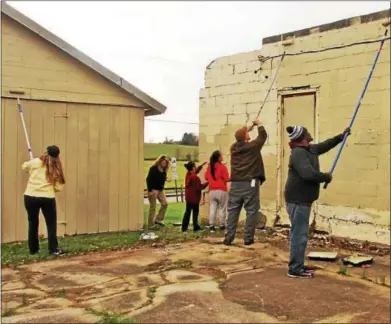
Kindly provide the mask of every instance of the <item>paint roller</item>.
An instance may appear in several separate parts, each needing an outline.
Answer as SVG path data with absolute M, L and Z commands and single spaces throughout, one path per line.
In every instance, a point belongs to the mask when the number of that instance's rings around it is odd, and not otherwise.
M 33 159 L 33 155 L 27 130 L 24 117 L 23 112 L 21 101 L 19 97 L 25 95 L 25 92 L 20 90 L 11 90 L 8 92 L 12 95 L 16 95 L 17 97 L 17 105 L 23 128 L 26 140 L 28 152 L 30 159 Z

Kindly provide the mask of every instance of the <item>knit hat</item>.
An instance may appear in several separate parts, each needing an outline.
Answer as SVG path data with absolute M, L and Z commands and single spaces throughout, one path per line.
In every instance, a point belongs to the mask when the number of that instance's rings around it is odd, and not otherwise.
M 60 151 L 59 147 L 58 147 L 54 145 L 47 147 L 47 151 L 48 155 L 54 158 L 58 157 L 60 153 Z
M 245 127 L 243 127 L 239 129 L 235 132 L 235 137 L 237 141 L 244 141 L 246 136 L 247 131 L 247 127 L 243 126 Z
M 298 139 L 308 133 L 308 131 L 305 127 L 301 126 L 288 126 L 286 129 L 288 137 L 289 137 L 290 141 L 293 141 Z

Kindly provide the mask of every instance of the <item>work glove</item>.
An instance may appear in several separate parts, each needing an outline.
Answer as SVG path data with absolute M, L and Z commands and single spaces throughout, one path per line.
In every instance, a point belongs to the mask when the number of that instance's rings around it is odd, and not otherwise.
M 344 137 L 345 135 L 346 133 L 348 137 L 351 133 L 351 131 L 350 127 L 348 127 L 346 128 L 345 129 L 342 134 Z

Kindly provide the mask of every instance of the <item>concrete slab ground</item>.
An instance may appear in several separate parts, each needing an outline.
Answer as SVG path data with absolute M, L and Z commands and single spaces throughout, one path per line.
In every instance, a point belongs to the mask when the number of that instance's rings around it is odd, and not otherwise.
M 290 279 L 286 275 L 288 254 L 287 241 L 278 236 L 271 239 L 259 241 L 247 248 L 239 243 L 229 248 L 221 244 L 222 237 L 208 237 L 201 240 L 175 245 L 156 244 L 126 251 L 91 254 L 67 259 L 60 259 L 3 269 L 2 276 L 2 323 L 94 323 L 102 320 L 101 314 L 108 312 L 131 319 L 136 323 L 298 323 L 390 323 L 390 263 L 387 257 L 376 256 L 374 264 L 369 268 L 350 268 L 334 262 L 310 261 L 319 268 L 313 280 Z M 349 251 L 340 250 L 339 255 L 348 255 Z

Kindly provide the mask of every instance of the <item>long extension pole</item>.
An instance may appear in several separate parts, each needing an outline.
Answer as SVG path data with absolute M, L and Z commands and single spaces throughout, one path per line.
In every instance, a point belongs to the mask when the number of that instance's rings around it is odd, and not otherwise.
M 363 98 L 365 94 L 373 73 L 377 62 L 388 32 L 388 30 L 386 29 L 383 40 L 381 42 L 370 71 L 365 83 L 363 90 L 360 96 L 355 109 L 353 116 L 349 125 L 351 129 L 353 125 L 355 120 Z M 346 133 L 340 146 L 334 161 L 330 170 L 331 175 L 334 171 L 336 167 L 338 161 L 340 157 L 348 136 L 348 134 Z M 325 183 L 323 187 L 325 189 L 327 188 L 328 184 L 329 183 Z
M 281 66 L 284 59 L 286 52 L 285 54 L 285 50 L 284 53 L 283 53 L 279 64 L 277 68 L 276 72 L 268 90 L 266 94 L 262 104 L 255 119 L 258 119 L 261 112 L 264 106 L 267 101 L 268 97 L 275 82 L 277 78 L 279 70 Z
M 17 98 L 17 101 L 18 109 L 21 119 L 24 132 L 27 144 L 28 151 L 30 159 L 33 159 L 33 155 L 29 138 L 25 122 L 23 112 L 22 105 L 19 98 Z

